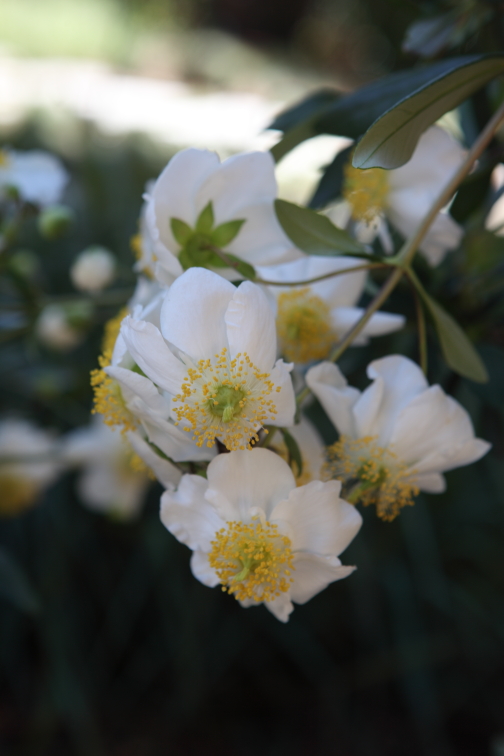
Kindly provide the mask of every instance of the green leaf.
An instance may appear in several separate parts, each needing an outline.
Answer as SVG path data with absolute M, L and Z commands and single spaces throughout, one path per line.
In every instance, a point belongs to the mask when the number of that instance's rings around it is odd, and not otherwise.
M 232 241 L 233 241 L 238 234 L 242 226 L 245 222 L 245 219 L 239 219 L 237 220 L 233 220 L 222 224 L 218 226 L 212 231 L 210 236 L 212 244 L 221 248 L 227 246 Z
M 0 550 L 0 594 L 15 604 L 18 608 L 27 613 L 34 614 L 39 610 L 39 602 L 22 570 L 7 552 Z
M 303 471 L 303 465 L 302 456 L 296 440 L 286 429 L 280 428 L 289 456 L 289 464 L 292 466 L 293 461 L 296 464 L 298 472 L 297 477 L 301 476 Z
M 310 120 L 309 122 L 303 123 L 289 130 L 279 142 L 272 147 L 270 151 L 276 163 L 278 163 L 287 153 L 291 151 L 299 144 L 317 135 L 317 131 L 313 128 L 313 124 Z
M 275 200 L 275 208 L 277 217 L 284 231 L 294 244 L 298 248 L 309 254 L 327 256 L 335 256 L 344 254 L 369 257 L 364 246 L 355 241 L 350 235 L 335 226 L 327 217 L 309 209 L 300 207 L 292 203 L 282 200 Z
M 504 72 L 504 54 L 485 56 L 474 56 L 469 59 L 454 59 L 450 70 L 426 83 L 402 99 L 375 121 L 357 145 L 353 157 L 353 166 L 359 168 L 367 168 L 378 167 L 386 169 L 393 169 L 402 166 L 411 158 L 422 133 L 445 113 L 456 107 L 464 100 L 487 83 Z
M 328 106 L 341 97 L 342 94 L 333 89 L 323 88 L 313 93 L 299 103 L 281 112 L 267 128 L 273 130 L 279 130 L 285 133 L 299 124 L 307 121 L 325 110 Z
M 194 232 L 192 228 L 186 223 L 182 220 L 177 218 L 171 218 L 170 221 L 171 230 L 174 237 L 178 244 L 184 246 L 193 234 Z
M 308 204 L 310 208 L 316 209 L 325 207 L 333 200 L 341 196 L 343 186 L 344 174 L 344 168 L 350 157 L 353 147 L 351 146 L 338 153 L 330 165 L 326 168 L 313 196 Z
M 478 383 L 484 383 L 488 381 L 488 374 L 485 366 L 479 354 L 462 329 L 451 315 L 444 310 L 426 291 L 414 273 L 410 269 L 409 273 L 410 279 L 414 284 L 423 300 L 433 319 L 444 357 L 448 365 L 457 373 Z
M 214 224 L 214 219 L 213 204 L 211 200 L 201 212 L 196 222 L 195 230 L 199 233 L 204 234 L 210 233 L 213 228 Z

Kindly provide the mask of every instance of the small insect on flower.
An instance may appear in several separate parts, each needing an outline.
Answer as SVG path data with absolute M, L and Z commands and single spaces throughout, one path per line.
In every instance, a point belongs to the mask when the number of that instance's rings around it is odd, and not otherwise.
M 245 608 L 263 603 L 281 622 L 286 622 L 294 608 L 292 602 L 303 604 L 331 583 L 349 575 L 356 567 L 342 565 L 338 557 L 359 531 L 362 520 L 356 509 L 340 498 L 340 483 L 315 481 L 298 487 L 288 464 L 272 451 L 258 448 L 251 451 L 236 451 L 216 457 L 207 469 L 208 481 L 196 475 L 184 475 L 176 492 L 168 491 L 163 494 L 161 502 L 161 520 L 170 532 L 193 550 L 191 566 L 194 575 L 204 584 L 212 587 L 220 584 L 223 591 L 233 595 Z

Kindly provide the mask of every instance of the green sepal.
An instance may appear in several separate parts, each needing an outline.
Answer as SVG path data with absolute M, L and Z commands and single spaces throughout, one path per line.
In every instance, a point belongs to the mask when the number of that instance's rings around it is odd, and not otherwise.
M 174 237 L 178 244 L 179 244 L 183 247 L 188 241 L 194 233 L 193 229 L 186 223 L 182 220 L 177 218 L 170 218 L 170 224 L 171 230 Z
M 245 222 L 245 219 L 237 219 L 222 224 L 218 226 L 211 232 L 210 237 L 212 244 L 221 248 L 226 246 L 234 240 L 238 234 L 242 226 Z
M 204 234 L 210 234 L 213 228 L 214 224 L 214 218 L 213 205 L 212 201 L 210 201 L 201 212 L 196 222 L 195 229 L 197 233 Z

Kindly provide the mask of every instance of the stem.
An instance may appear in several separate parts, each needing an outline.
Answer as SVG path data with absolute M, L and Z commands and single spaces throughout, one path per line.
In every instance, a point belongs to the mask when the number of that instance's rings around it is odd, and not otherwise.
M 309 279 L 302 281 L 271 281 L 258 278 L 254 279 L 254 283 L 271 286 L 304 286 L 337 276 L 365 270 L 392 267 L 388 262 L 384 261 L 383 263 L 371 263 L 364 265 L 347 268 L 335 271 Z
M 349 331 L 328 357 L 330 361 L 337 361 L 356 338 L 373 315 L 385 301 L 398 283 L 404 274 L 408 274 L 408 268 L 418 248 L 438 214 L 448 203 L 462 181 L 469 173 L 475 161 L 481 154 L 487 146 L 498 128 L 504 120 L 504 102 L 495 113 L 468 152 L 463 163 L 443 189 L 422 220 L 411 238 L 407 240 L 397 255 L 389 259 L 389 263 L 397 266 L 386 281 L 382 288 L 370 303 L 361 318 Z M 297 397 L 297 407 L 309 393 L 309 388 L 305 387 Z M 425 368 L 426 366 L 426 352 L 425 354 Z M 422 343 L 424 337 L 420 336 Z
M 418 293 L 409 275 L 407 273 L 414 294 L 416 315 L 418 332 L 419 348 L 419 355 L 420 365 L 425 376 L 427 376 L 428 365 L 427 342 L 427 338 L 425 314 L 422 302 Z

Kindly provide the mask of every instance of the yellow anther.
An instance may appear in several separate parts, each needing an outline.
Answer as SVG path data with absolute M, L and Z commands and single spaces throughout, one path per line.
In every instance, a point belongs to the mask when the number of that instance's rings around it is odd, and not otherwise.
M 352 217 L 357 221 L 365 221 L 369 223 L 383 212 L 386 206 L 389 191 L 389 187 L 387 171 L 379 168 L 361 169 L 354 168 L 350 162 L 344 167 L 344 175 L 343 196 L 349 203 L 352 209 Z
M 320 360 L 327 357 L 333 344 L 337 340 L 337 336 L 332 327 L 330 308 L 321 298 L 311 292 L 309 287 L 281 293 L 278 299 L 277 329 L 282 352 L 287 360 L 297 362 L 307 362 L 313 360 Z

